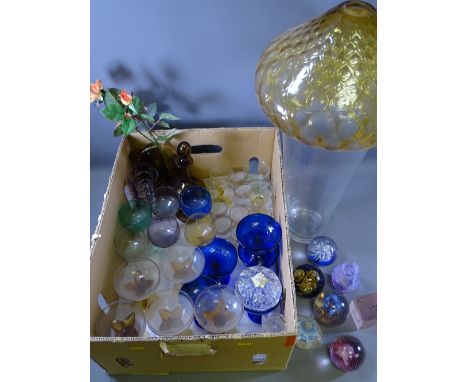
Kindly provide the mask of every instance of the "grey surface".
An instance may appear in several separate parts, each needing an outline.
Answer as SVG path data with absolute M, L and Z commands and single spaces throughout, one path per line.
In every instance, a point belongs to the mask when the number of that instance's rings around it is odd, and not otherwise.
M 376 345 L 377 331 L 375 327 L 355 332 L 350 316 L 346 323 L 335 329 L 323 329 L 323 339 L 320 347 L 311 351 L 306 351 L 295 348 L 287 370 L 283 372 L 263 372 L 183 374 L 174 374 L 166 376 L 108 376 L 101 367 L 91 360 L 91 381 L 101 382 L 114 381 L 220 381 L 226 382 L 235 381 L 354 381 L 367 382 L 376 381 Z M 333 267 L 347 260 L 354 260 L 359 264 L 361 273 L 361 287 L 356 291 L 346 294 L 349 299 L 356 295 L 376 292 L 376 151 L 371 149 L 352 179 L 332 218 L 323 233 L 333 237 L 340 249 L 336 263 L 321 269 L 329 276 Z M 330 364 L 326 352 L 326 344 L 337 336 L 351 333 L 362 341 L 367 351 L 367 359 L 364 365 L 356 372 L 345 374 L 338 371 Z M 111 167 L 91 168 L 91 231 L 93 232 L 99 214 Z M 293 259 L 295 266 L 305 262 L 304 246 L 293 243 Z M 311 301 L 297 297 L 298 315 L 311 315 Z M 331 284 L 327 276 L 327 285 Z

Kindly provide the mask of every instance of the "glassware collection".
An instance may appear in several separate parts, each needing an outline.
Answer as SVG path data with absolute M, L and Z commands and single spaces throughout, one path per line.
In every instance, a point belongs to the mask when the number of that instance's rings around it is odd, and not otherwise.
M 130 175 L 126 178 L 125 193 L 127 200 L 119 206 L 118 225 L 114 239 L 115 252 L 124 261 L 114 273 L 113 286 L 120 299 L 103 307 L 96 322 L 96 333 L 101 336 L 120 337 L 161 336 L 173 336 L 182 334 L 225 333 L 252 331 L 252 326 L 257 327 L 256 332 L 263 333 L 266 327 L 279 331 L 286 329 L 280 305 L 283 287 L 277 273 L 277 262 L 281 254 L 281 226 L 272 216 L 272 205 L 270 185 L 270 166 L 265 162 L 254 157 L 241 168 L 212 166 L 207 179 L 197 179 L 191 175 L 191 145 L 182 141 L 167 165 L 155 149 L 132 150 L 130 154 Z

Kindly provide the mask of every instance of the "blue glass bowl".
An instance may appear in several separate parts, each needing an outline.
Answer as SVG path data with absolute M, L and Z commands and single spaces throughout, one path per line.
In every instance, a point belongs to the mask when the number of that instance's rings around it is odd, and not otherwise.
M 269 251 L 253 251 L 246 248 L 241 244 L 238 244 L 238 252 L 240 260 L 247 266 L 261 265 L 268 268 L 272 266 L 276 261 L 279 256 L 280 252 L 280 245 Z
M 202 274 L 211 278 L 220 279 L 230 275 L 234 270 L 237 264 L 237 251 L 233 244 L 222 238 L 215 238 L 211 243 L 205 246 L 199 247 L 205 256 L 205 265 Z
M 200 275 L 199 277 L 192 281 L 183 285 L 181 289 L 185 292 L 192 298 L 193 302 L 195 302 L 195 300 L 199 293 L 203 290 L 208 287 L 216 284 L 216 280 L 211 278 Z
M 239 243 L 246 249 L 253 251 L 270 251 L 278 247 L 281 240 L 281 227 L 279 223 L 275 221 L 272 217 L 264 214 L 256 213 L 257 214 L 246 215 L 238 224 L 236 231 L 236 235 Z
M 183 212 L 186 216 L 190 216 L 194 214 L 207 214 L 211 211 L 212 203 L 211 197 L 209 191 L 203 187 L 197 186 L 192 186 L 183 190 L 181 194 L 180 206 Z

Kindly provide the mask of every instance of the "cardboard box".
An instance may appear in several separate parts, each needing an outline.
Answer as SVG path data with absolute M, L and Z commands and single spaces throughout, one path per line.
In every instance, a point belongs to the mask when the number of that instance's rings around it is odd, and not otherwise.
M 128 156 L 130 148 L 129 140 L 138 145 L 145 143 L 140 136 L 132 136 L 123 140 L 119 147 L 105 196 L 102 210 L 91 248 L 90 347 L 91 357 L 110 374 L 165 374 L 173 372 L 242 371 L 285 370 L 294 346 L 297 328 L 294 286 L 292 275 L 292 262 L 288 231 L 279 135 L 275 128 L 218 128 L 184 130 L 170 141 L 172 148 L 185 139 L 193 146 L 200 145 L 216 145 L 221 147 L 223 151 L 216 153 L 194 154 L 193 175 L 200 178 L 208 178 L 208 170 L 213 163 L 235 167 L 239 167 L 246 163 L 253 155 L 264 160 L 271 165 L 271 186 L 274 217 L 282 225 L 282 253 L 279 266 L 279 276 L 283 286 L 283 313 L 286 324 L 286 331 L 278 333 L 230 334 L 140 338 L 94 337 L 94 325 L 99 310 L 97 299 L 101 292 L 108 302 L 119 299 L 112 286 L 113 272 L 123 262 L 116 254 L 113 247 L 113 238 L 117 225 L 117 214 L 119 206 L 125 200 L 124 184 L 129 168 Z

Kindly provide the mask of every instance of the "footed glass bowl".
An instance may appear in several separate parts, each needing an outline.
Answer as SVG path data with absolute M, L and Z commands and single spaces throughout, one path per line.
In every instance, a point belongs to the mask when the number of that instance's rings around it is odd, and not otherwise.
M 212 203 L 210 194 L 208 190 L 200 186 L 192 186 L 183 190 L 181 194 L 180 206 L 183 212 L 186 216 L 190 216 L 194 214 L 207 214 L 211 211 Z
M 237 252 L 235 247 L 227 240 L 220 238 L 215 238 L 211 243 L 200 248 L 204 255 L 205 259 L 205 265 L 202 274 L 215 279 L 223 278 L 230 275 L 234 270 L 237 264 Z
M 243 218 L 239 223 L 236 230 L 236 235 L 239 242 L 241 244 L 246 248 L 255 251 L 268 251 L 277 247 L 281 240 L 281 227 L 279 223 L 270 216 L 262 214 L 251 214 Z

